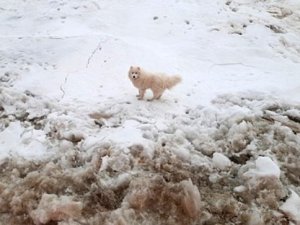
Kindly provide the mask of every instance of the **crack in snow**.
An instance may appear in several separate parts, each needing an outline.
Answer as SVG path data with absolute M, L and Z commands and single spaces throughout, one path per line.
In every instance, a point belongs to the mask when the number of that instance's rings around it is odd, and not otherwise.
M 98 3 L 94 1 L 91 3 L 93 3 L 95 7 L 99 10 L 101 9 Z
M 60 89 L 62 93 L 62 95 L 60 101 L 64 98 L 65 94 L 65 90 L 63 86 L 65 86 L 67 82 L 68 78 L 68 77 L 70 74 L 69 72 L 65 77 L 64 82 L 60 85 Z
M 89 57 L 86 64 L 86 68 L 88 68 L 89 65 L 91 60 L 97 51 L 97 50 L 101 51 L 102 47 L 101 46 L 101 41 L 100 41 L 97 46 L 92 52 Z

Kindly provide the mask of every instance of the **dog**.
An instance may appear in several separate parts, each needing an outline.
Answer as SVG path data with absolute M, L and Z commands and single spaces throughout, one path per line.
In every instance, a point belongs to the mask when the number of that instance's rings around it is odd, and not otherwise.
M 153 93 L 153 96 L 149 101 L 157 100 L 160 99 L 163 93 L 166 89 L 170 89 L 182 81 L 181 77 L 177 75 L 173 76 L 168 76 L 164 74 L 160 73 L 151 73 L 146 71 L 138 66 L 136 67 L 131 66 L 128 73 L 128 76 L 134 86 L 139 89 L 139 93 L 137 96 L 139 100 L 143 100 L 144 96 L 146 90 L 150 88 Z

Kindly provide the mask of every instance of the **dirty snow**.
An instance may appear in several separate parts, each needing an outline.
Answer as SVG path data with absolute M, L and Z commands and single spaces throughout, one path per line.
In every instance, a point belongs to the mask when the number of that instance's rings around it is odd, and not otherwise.
M 300 4 L 296 0 L 278 1 L 223 0 L 183 1 L 168 0 L 164 1 L 77 0 L 73 1 L 8 1 L 0 0 L 0 30 L 1 34 L 0 65 L 0 222 L 6 224 L 177 224 L 299 224 L 300 166 L 300 40 Z M 139 65 L 150 71 L 181 75 L 184 81 L 163 95 L 160 101 L 149 102 L 136 100 L 137 91 L 126 76 L 130 65 Z M 146 98 L 151 98 L 151 92 L 146 92 Z

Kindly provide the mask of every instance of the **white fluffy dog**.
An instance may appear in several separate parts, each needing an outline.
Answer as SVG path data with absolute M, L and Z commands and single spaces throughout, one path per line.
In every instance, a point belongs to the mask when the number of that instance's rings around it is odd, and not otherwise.
M 149 100 L 151 101 L 156 99 L 160 99 L 163 93 L 166 89 L 170 89 L 180 82 L 182 81 L 181 77 L 177 75 L 173 76 L 168 76 L 164 74 L 160 73 L 153 73 L 147 72 L 141 68 L 139 67 L 135 67 L 131 66 L 128 73 L 129 78 L 135 87 L 139 89 L 139 93 L 137 96 L 139 100 L 143 100 L 145 92 L 147 89 L 151 89 L 153 93 L 153 97 Z

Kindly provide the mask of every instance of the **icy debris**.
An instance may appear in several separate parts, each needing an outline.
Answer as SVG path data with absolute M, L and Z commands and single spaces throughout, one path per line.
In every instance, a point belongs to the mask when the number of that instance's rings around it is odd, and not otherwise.
M 194 185 L 190 179 L 189 180 L 185 180 L 180 182 L 181 187 L 182 185 L 183 191 L 183 197 L 181 201 L 182 207 L 184 211 L 188 216 L 192 218 L 196 218 L 200 213 L 201 205 L 201 197 L 198 189 L 197 186 Z
M 102 159 L 101 166 L 99 170 L 100 172 L 106 170 L 108 168 L 109 162 L 109 156 L 106 156 L 102 157 Z
M 13 86 L 13 83 L 19 78 L 19 74 L 14 72 L 6 72 L 2 75 L 0 75 L 0 86 L 8 87 Z
M 111 169 L 115 171 L 119 171 L 119 172 L 128 170 L 131 166 L 129 157 L 126 154 L 122 153 L 116 153 L 116 155 L 110 156 L 111 157 L 107 156 L 102 157 L 102 161 L 100 169 L 99 172 L 109 169 Z
M 259 156 L 255 162 L 256 169 L 250 169 L 248 172 L 244 173 L 244 176 L 251 178 L 268 177 L 274 177 L 279 179 L 280 175 L 280 169 L 276 163 L 272 161 L 272 159 L 268 157 L 265 157 Z
M 47 151 L 46 145 L 48 142 L 45 135 L 42 131 L 30 128 L 24 127 L 21 122 L 17 121 L 10 123 L 8 127 L 2 132 L 0 132 L 0 159 L 3 159 L 9 156 L 12 152 L 16 155 L 18 155 L 27 159 L 31 159 L 35 160 L 48 158 L 53 155 L 52 153 Z
M 215 183 L 216 183 L 220 180 L 221 176 L 217 173 L 213 173 L 209 175 L 209 181 L 214 184 Z
M 296 122 L 300 123 L 300 111 L 296 109 L 289 109 L 291 110 L 287 110 L 284 114 L 285 115 L 291 120 L 295 121 Z
M 223 170 L 231 166 L 231 162 L 226 156 L 221 153 L 219 153 L 215 152 L 213 155 L 212 161 L 214 166 L 219 169 L 222 170 Z
M 85 137 L 84 133 L 83 133 L 79 131 L 67 131 L 62 134 L 61 138 L 69 141 L 75 143 L 77 143 L 83 140 Z
M 27 188 L 26 183 L 37 182 L 38 186 L 37 193 L 41 190 L 50 190 L 53 194 L 62 189 L 67 193 L 88 204 L 84 204 L 84 212 L 91 211 L 89 223 L 94 220 L 96 225 L 104 221 L 108 224 L 107 217 L 112 224 L 117 221 L 112 216 L 117 208 L 121 212 L 130 211 L 131 213 L 120 215 L 120 224 L 142 224 L 143 218 L 151 218 L 151 224 L 188 224 L 192 221 L 212 224 L 245 221 L 245 224 L 264 224 L 271 217 L 262 210 L 267 207 L 275 211 L 279 209 L 280 200 L 287 195 L 284 188 L 279 179 L 280 171 L 275 162 L 267 157 L 258 157 L 259 154 L 269 153 L 271 158 L 280 161 L 284 179 L 289 179 L 290 174 L 297 176 L 297 160 L 299 137 L 292 132 L 288 132 L 281 124 L 270 123 L 253 116 L 238 115 L 228 118 L 232 113 L 208 119 L 204 116 L 192 120 L 183 114 L 184 119 L 179 115 L 166 126 L 172 128 L 167 131 L 160 131 L 152 124 L 128 123 L 123 117 L 124 123 L 117 127 L 106 127 L 100 130 L 94 125 L 92 120 L 86 121 L 74 114 L 71 118 L 69 113 L 52 112 L 47 117 L 47 122 L 43 132 L 47 128 L 54 134 L 49 136 L 53 142 L 50 149 L 59 147 L 61 156 L 51 164 L 43 165 L 33 169 L 31 173 L 24 178 L 23 169 L 7 174 L 12 184 L 17 183 L 12 179 L 24 180 L 25 184 L 19 186 Z M 146 132 L 153 134 L 150 139 L 143 139 L 141 143 L 136 141 L 126 144 L 118 142 L 118 135 L 113 140 L 109 139 L 105 141 L 106 134 L 121 130 L 118 134 L 125 132 L 129 126 L 141 135 Z M 28 205 L 18 198 L 21 194 L 16 194 L 16 198 L 10 197 L 4 190 L 1 197 L 13 219 L 13 213 L 27 210 Z M 65 139 L 63 135 L 70 134 L 74 131 L 79 131 L 86 135 L 82 142 L 76 145 Z M 232 140 L 238 140 L 237 134 L 241 134 L 247 145 L 238 155 L 234 150 L 241 148 L 232 148 Z M 25 132 L 21 129 L 23 144 L 27 143 L 31 136 L 31 132 Z M 60 224 L 72 224 L 73 216 L 62 220 Z M 0 189 L 15 192 L 10 186 L 4 184 Z M 36 206 L 40 197 L 32 194 Z M 233 167 L 225 173 L 214 168 L 223 169 Z M 86 221 L 85 214 L 83 214 L 77 221 Z M 232 179 L 238 170 L 240 179 Z M 232 156 L 240 157 L 242 160 L 234 160 Z M 234 195 L 240 198 L 232 197 L 232 188 L 234 188 Z M 239 214 L 242 206 L 245 213 Z M 252 214 L 252 209 L 257 207 L 257 211 Z M 24 203 L 24 207 L 20 209 L 20 202 Z M 226 156 L 231 155 L 232 163 Z M 61 179 L 66 176 L 73 179 Z M 215 123 L 208 121 L 215 118 Z M 8 167 L 5 171 L 13 171 Z M 290 162 L 287 167 L 284 162 Z M 292 171 L 287 174 L 287 168 Z M 295 185 L 299 180 L 293 180 Z M 247 155 L 250 149 L 252 154 Z M 90 193 L 85 196 L 81 193 Z M 59 196 L 56 200 L 61 202 Z M 40 177 L 43 182 L 38 182 Z
M 155 125 L 158 131 L 162 131 L 163 132 L 168 130 L 169 128 L 166 124 L 161 121 L 157 121 Z
M 201 154 L 191 154 L 191 159 L 190 161 L 191 165 L 196 166 L 200 166 L 210 168 L 209 158 L 204 156 Z
M 94 113 L 90 113 L 89 115 L 91 118 L 96 120 L 107 119 L 111 118 L 113 115 L 99 112 L 92 112 Z
M 248 220 L 248 225 L 263 225 L 265 224 L 259 212 L 260 211 L 254 210 L 253 211 L 250 215 L 249 222 Z
M 235 198 L 234 198 L 227 193 L 226 192 L 222 193 L 217 193 L 219 192 L 215 193 L 214 192 L 213 200 L 211 203 L 213 207 L 213 211 L 214 215 L 219 214 L 230 214 L 232 218 L 233 217 L 237 216 L 240 212 L 240 209 Z M 220 223 L 223 224 L 227 224 L 225 223 Z
M 295 192 L 291 190 L 291 195 L 286 201 L 280 208 L 291 220 L 295 221 L 297 225 L 300 224 L 300 197 Z
M 129 150 L 132 156 L 139 159 L 152 159 L 154 157 L 155 149 L 154 144 L 149 142 L 147 145 L 147 143 L 141 144 L 135 144 L 129 147 Z
M 248 122 L 243 121 L 240 123 L 234 123 L 229 130 L 228 134 L 228 138 L 231 144 L 231 148 L 236 152 L 239 152 L 246 148 L 249 142 L 253 137 L 253 126 L 252 124 Z
M 175 156 L 184 161 L 190 162 L 191 160 L 191 155 L 189 150 L 185 148 L 181 147 L 182 148 L 178 147 L 180 148 L 176 147 L 178 148 L 172 148 L 172 152 L 173 152 Z
M 243 175 L 241 177 L 245 182 L 245 186 L 247 187 L 247 191 L 239 193 L 245 198 L 249 198 L 249 194 L 256 196 L 258 201 L 262 204 L 269 206 L 267 207 L 278 208 L 278 201 L 286 195 L 285 190 L 284 192 L 283 186 L 280 180 L 280 170 L 276 163 L 272 161 L 269 157 L 257 157 L 259 158 L 255 161 L 255 165 L 251 162 L 243 167 L 241 167 L 239 173 Z M 241 171 L 246 170 L 246 173 Z
M 243 192 L 247 190 L 247 188 L 243 185 L 241 185 L 234 188 L 235 193 L 236 192 Z
M 193 145 L 196 150 L 201 152 L 203 154 L 209 156 L 211 156 L 218 148 L 215 142 L 211 141 L 209 137 L 206 135 L 199 135 L 199 137 L 192 142 Z
M 184 132 L 178 129 L 174 134 L 170 135 L 161 135 L 162 137 L 160 140 L 161 143 L 164 148 L 166 144 L 166 149 L 170 150 L 175 156 L 184 161 L 186 161 L 190 162 L 191 160 L 191 150 L 195 149 L 194 148 L 192 144 L 185 138 L 185 136 Z
M 293 14 L 293 11 L 288 8 L 284 8 L 280 6 L 273 5 L 268 7 L 267 12 L 269 12 L 273 17 L 277 18 L 282 19 L 289 16 Z
M 130 190 L 124 200 L 122 205 L 133 209 L 139 212 L 145 212 L 149 213 L 152 212 L 158 215 L 165 216 L 169 216 L 175 212 L 174 216 L 183 221 L 186 220 L 194 220 L 201 215 L 201 205 L 202 205 L 200 193 L 197 186 L 192 183 L 191 179 L 185 180 L 178 183 L 165 182 L 162 176 L 156 176 L 150 179 L 144 178 L 137 180 L 132 181 L 130 185 Z
M 62 196 L 58 197 L 57 195 L 53 194 L 43 194 L 43 195 L 40 201 L 37 209 L 32 211 L 30 214 L 35 224 L 45 224 L 52 220 L 53 221 L 65 220 L 67 219 L 80 217 L 83 206 L 81 202 L 77 202 L 73 201 L 71 197 L 67 196 Z
M 139 125 L 140 125 L 137 121 L 133 120 L 127 120 L 121 125 L 120 123 L 114 130 L 114 132 L 111 132 L 111 129 L 105 129 L 102 131 L 105 136 L 105 140 L 108 140 L 114 142 L 121 143 L 125 146 L 129 146 L 135 144 L 143 143 L 146 139 L 142 136 L 141 130 L 139 129 Z
M 55 105 L 50 103 L 51 101 L 47 99 L 42 99 L 38 97 L 32 97 L 22 93 L 16 92 L 10 89 L 4 88 L 2 90 L 1 88 L 0 102 L 1 102 L 4 109 L 6 115 L 13 115 L 18 119 L 22 121 L 33 121 L 34 119 L 38 119 L 42 120 L 45 116 L 51 112 L 49 111 L 56 109 Z
M 45 132 L 47 132 L 48 136 L 52 138 L 62 140 L 66 140 L 71 142 L 74 143 L 74 144 L 84 140 L 87 136 L 85 134 L 87 130 L 85 129 L 92 123 L 90 120 L 86 120 L 86 118 L 80 118 L 83 116 L 79 115 L 74 115 L 74 114 L 70 109 L 70 111 L 62 113 L 63 112 L 54 112 L 48 115 L 47 122 L 45 126 Z
M 117 176 L 115 176 L 111 178 L 101 179 L 101 184 L 102 184 L 107 188 L 114 190 L 116 190 L 121 187 L 127 187 L 129 184 L 131 180 L 132 175 L 128 173 L 124 173 Z

